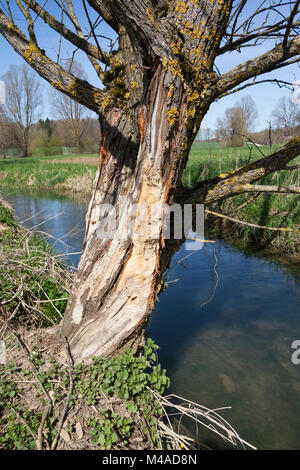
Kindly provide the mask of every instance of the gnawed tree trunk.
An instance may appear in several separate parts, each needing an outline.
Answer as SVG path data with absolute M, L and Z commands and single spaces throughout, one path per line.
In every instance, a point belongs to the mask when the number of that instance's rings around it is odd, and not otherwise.
M 152 240 L 149 227 L 136 227 L 141 219 L 133 217 L 133 238 L 121 239 L 120 234 L 128 233 L 126 214 L 133 216 L 145 205 L 150 212 L 152 206 L 170 203 L 174 197 L 176 187 L 185 164 L 180 148 L 185 140 L 185 156 L 191 143 L 187 143 L 186 124 L 187 96 L 185 87 L 180 79 L 178 81 L 176 115 L 168 113 L 168 91 L 170 75 L 159 66 L 156 71 L 143 101 L 135 112 L 134 120 L 123 114 L 120 109 L 112 109 L 102 123 L 102 141 L 99 167 L 96 178 L 94 191 L 88 212 L 83 254 L 80 263 L 76 282 L 69 303 L 63 326 L 64 332 L 68 338 L 74 358 L 86 359 L 94 355 L 110 355 L 130 338 L 134 338 L 138 335 L 154 305 L 157 285 L 163 274 L 162 259 L 165 243 L 162 236 Z M 99 225 L 103 224 L 103 216 L 100 212 L 101 204 L 110 204 L 117 208 L 119 234 L 116 234 L 112 240 L 103 240 L 98 237 Z M 162 218 L 158 217 L 157 223 L 162 225 Z
M 119 209 L 118 222 L 120 232 L 125 233 L 124 218 L 129 213 L 133 215 L 136 204 L 148 206 L 148 212 L 154 205 L 171 204 L 181 183 L 181 178 L 189 151 L 202 119 L 212 101 L 216 76 L 213 70 L 214 59 L 230 12 L 230 2 L 214 2 L 209 6 L 204 3 L 179 8 L 174 14 L 173 21 L 181 20 L 180 38 L 175 32 L 172 50 L 181 60 L 166 57 L 166 35 L 173 36 L 171 21 L 165 23 L 164 29 L 156 28 L 153 13 L 148 8 L 146 16 L 136 7 L 135 20 L 128 23 L 127 7 L 124 3 L 119 11 L 125 30 L 120 29 L 120 44 L 121 60 L 125 65 L 125 83 L 130 83 L 130 95 L 135 99 L 124 113 L 120 105 L 100 116 L 102 139 L 99 168 L 96 178 L 94 192 L 88 213 L 84 248 L 75 285 L 69 301 L 63 325 L 63 330 L 69 341 L 74 359 L 87 359 L 95 355 L 111 355 L 126 342 L 138 335 L 154 306 L 157 286 L 161 280 L 170 255 L 162 233 L 162 218 L 157 213 L 156 222 L 159 235 L 155 240 L 144 232 L 132 239 L 123 240 L 117 235 L 111 240 L 100 240 L 96 233 L 103 220 L 100 210 L 101 204 L 110 204 Z M 107 13 L 97 1 L 89 1 L 95 8 L 99 8 L 105 19 Z M 145 48 L 151 41 L 152 53 L 145 56 Z M 136 34 L 140 37 L 140 44 L 136 47 Z M 111 93 L 107 92 L 107 103 L 111 98 Z M 138 227 L 133 227 L 136 234 Z
M 122 89 L 120 106 L 106 106 L 117 89 L 112 86 L 106 95 L 105 110 L 100 116 L 102 139 L 99 165 L 92 200 L 89 207 L 84 245 L 76 281 L 69 301 L 63 324 L 63 330 L 69 341 L 72 354 L 75 360 L 86 360 L 96 355 L 111 355 L 125 344 L 136 339 L 143 328 L 154 306 L 158 286 L 161 282 L 172 252 L 162 235 L 162 219 L 158 213 L 156 219 L 159 236 L 154 240 L 144 227 L 137 236 L 139 217 L 134 218 L 134 238 L 121 239 L 120 234 L 127 233 L 126 215 L 137 216 L 136 204 L 151 206 L 171 203 L 176 200 L 181 203 L 190 198 L 181 187 L 181 178 L 193 140 L 210 105 L 220 93 L 220 85 L 212 67 L 229 14 L 231 2 L 221 2 L 197 3 L 197 8 L 180 6 L 178 12 L 174 12 L 174 23 L 179 13 L 181 29 L 172 46 L 180 60 L 163 58 L 165 43 L 162 31 L 152 28 L 153 54 L 149 56 L 146 66 L 144 52 L 134 48 L 129 25 L 127 33 L 120 33 L 121 62 L 128 64 L 125 68 L 125 83 L 131 83 L 129 105 L 122 107 Z M 229 175 L 206 182 L 194 191 L 198 202 L 210 202 L 242 192 L 242 186 L 263 176 L 268 172 L 268 160 L 266 166 L 243 169 L 236 175 Z M 112 240 L 98 238 L 98 231 L 103 225 L 103 214 L 100 207 L 104 204 L 111 204 L 116 208 L 118 216 L 118 232 Z M 223 87 L 229 86 L 230 77 L 225 77 Z M 149 21 L 141 33 L 141 37 L 149 26 Z M 239 74 L 235 70 L 234 77 L 239 81 Z M 273 165 L 276 157 L 270 163 L 270 172 Z M 170 33 L 166 23 L 166 33 Z M 140 17 L 141 22 L 147 19 Z

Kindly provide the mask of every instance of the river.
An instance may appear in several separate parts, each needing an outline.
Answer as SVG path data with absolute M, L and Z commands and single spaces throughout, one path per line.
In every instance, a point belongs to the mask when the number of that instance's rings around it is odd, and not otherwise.
M 300 365 L 293 365 L 291 358 L 293 341 L 300 339 L 300 276 L 300 266 L 293 275 L 284 266 L 251 252 L 237 248 L 221 239 L 214 244 L 206 244 L 202 250 L 196 251 L 188 258 L 181 261 L 188 253 L 183 245 L 173 258 L 168 276 L 169 287 L 160 296 L 147 328 L 147 334 L 160 345 L 159 359 L 171 379 L 171 391 L 210 408 L 233 407 L 223 412 L 223 416 L 233 425 L 244 439 L 260 449 L 300 449 Z M 49 240 L 61 254 L 80 252 L 84 231 L 84 219 L 88 203 L 87 199 L 72 199 L 53 192 L 5 191 L 1 192 L 15 209 L 18 220 L 26 227 L 33 227 L 56 238 Z M 209 432 L 200 431 L 199 439 L 214 448 L 222 448 L 222 443 Z M 69 265 L 77 266 L 80 254 L 63 257 Z

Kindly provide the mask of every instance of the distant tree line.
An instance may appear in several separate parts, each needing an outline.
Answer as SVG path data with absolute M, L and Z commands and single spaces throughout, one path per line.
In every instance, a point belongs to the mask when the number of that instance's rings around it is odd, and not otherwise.
M 34 155 L 54 155 L 61 154 L 64 148 L 70 148 L 77 153 L 87 152 L 91 153 L 98 152 L 98 143 L 100 139 L 100 127 L 97 119 L 93 118 L 90 112 L 83 106 L 55 90 L 51 90 L 48 96 L 54 119 L 42 119 L 43 92 L 38 76 L 28 66 L 24 65 L 20 67 L 11 66 L 9 70 L 2 78 L 6 85 L 6 104 L 0 106 L 0 153 L 4 158 L 10 154 L 23 156 Z M 68 65 L 74 75 L 84 79 L 84 72 L 78 63 L 73 62 Z

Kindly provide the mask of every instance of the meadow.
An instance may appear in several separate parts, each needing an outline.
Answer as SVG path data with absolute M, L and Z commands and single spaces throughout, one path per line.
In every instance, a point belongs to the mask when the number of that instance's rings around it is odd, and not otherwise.
M 248 239 L 289 252 L 299 249 L 300 206 L 298 195 L 254 194 L 243 194 L 211 206 L 212 210 L 243 221 L 265 227 L 280 228 L 288 230 L 263 230 L 254 227 L 222 221 L 222 226 L 232 227 L 234 232 L 244 239 Z M 49 157 L 9 158 L 0 160 L 0 187 L 5 188 L 19 188 L 30 187 L 34 189 L 50 189 L 90 195 L 99 157 L 95 154 L 85 154 L 83 155 L 69 155 Z M 191 150 L 188 162 L 183 175 L 183 185 L 192 189 L 198 182 L 238 168 L 256 160 L 276 149 L 274 145 L 272 151 L 268 146 L 258 147 L 251 145 L 243 147 L 222 147 L 216 143 L 206 144 L 195 142 Z M 290 171 L 280 171 L 266 177 L 260 184 L 279 185 L 300 185 L 300 169 Z M 300 165 L 300 156 L 290 164 Z
M 91 193 L 93 180 L 94 178 L 98 159 L 97 155 L 88 154 L 86 155 L 68 155 L 48 157 L 9 158 L 0 160 L 0 183 L 1 187 L 16 188 L 30 187 L 36 189 L 53 189 L 77 192 Z
M 220 202 L 212 206 L 213 210 L 248 223 L 266 227 L 282 229 L 277 231 L 275 230 L 261 229 L 245 225 L 233 223 L 227 220 L 221 222 L 222 227 L 227 226 L 230 236 L 236 234 L 246 240 L 252 240 L 261 245 L 277 249 L 286 252 L 294 252 L 300 249 L 299 231 L 300 227 L 300 212 L 299 195 L 291 194 L 292 195 L 252 193 L 242 194 Z M 273 146 L 272 150 L 268 146 L 258 147 L 251 145 L 240 148 L 228 148 L 215 145 L 203 145 L 196 142 L 192 148 L 186 168 L 183 175 L 183 182 L 186 187 L 192 188 L 200 181 L 214 177 L 227 171 L 233 171 L 246 164 L 252 162 L 274 151 L 279 146 Z M 268 185 L 293 185 L 300 186 L 300 168 L 290 171 L 281 170 L 264 178 L 258 183 Z M 300 156 L 292 162 L 290 166 L 300 165 Z

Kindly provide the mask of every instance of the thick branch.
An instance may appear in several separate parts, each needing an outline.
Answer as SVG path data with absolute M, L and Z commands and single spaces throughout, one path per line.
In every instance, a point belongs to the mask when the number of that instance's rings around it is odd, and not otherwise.
M 285 61 L 300 54 L 300 36 L 297 36 L 296 38 L 288 42 L 284 49 L 282 43 L 278 45 L 271 50 L 253 59 L 244 62 L 220 77 L 217 83 L 217 88 L 216 95 L 218 97 L 231 90 L 242 83 L 254 77 L 271 71 L 279 66 L 284 64 Z
M 87 82 L 80 79 L 65 70 L 59 65 L 54 62 L 49 58 L 34 44 L 27 39 L 19 28 L 9 20 L 0 8 L 0 32 L 15 50 L 18 54 L 22 56 L 25 60 L 40 76 L 48 81 L 52 86 L 93 111 L 99 114 L 101 110 L 101 101 L 103 93 L 99 89 L 94 87 Z
M 223 47 L 219 48 L 218 55 L 221 55 L 227 52 L 239 50 L 243 47 L 251 47 L 256 45 L 260 41 L 267 39 L 277 38 L 281 36 L 283 30 L 286 30 L 287 26 L 285 22 L 280 22 L 280 23 L 268 27 L 264 29 L 259 29 L 255 32 L 250 34 L 241 34 L 239 38 L 235 41 L 230 41 Z M 291 24 L 291 28 L 299 28 L 300 22 L 296 22 Z M 233 36 L 231 36 L 231 40 Z M 286 42 L 288 38 L 287 36 Z
M 300 137 L 296 137 L 286 145 L 272 154 L 253 163 L 245 166 L 233 172 L 220 175 L 219 177 L 201 182 L 192 191 L 186 190 L 178 192 L 178 198 L 181 203 L 195 202 L 204 203 L 209 203 L 224 199 L 239 194 L 246 192 L 263 192 L 268 186 L 251 186 L 252 183 L 268 175 L 285 167 L 287 163 L 296 158 L 300 153 Z M 278 190 L 275 192 L 293 192 L 282 189 L 282 191 Z

